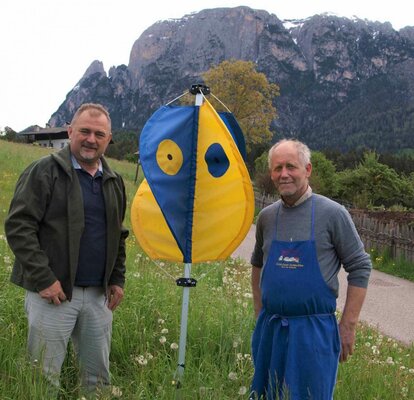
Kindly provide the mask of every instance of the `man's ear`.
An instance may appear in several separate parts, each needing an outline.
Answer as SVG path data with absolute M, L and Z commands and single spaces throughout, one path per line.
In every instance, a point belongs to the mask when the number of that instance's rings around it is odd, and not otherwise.
M 312 170 L 312 164 L 309 162 L 306 166 L 306 168 L 305 166 L 307 172 L 306 176 L 309 178 L 311 174 Z

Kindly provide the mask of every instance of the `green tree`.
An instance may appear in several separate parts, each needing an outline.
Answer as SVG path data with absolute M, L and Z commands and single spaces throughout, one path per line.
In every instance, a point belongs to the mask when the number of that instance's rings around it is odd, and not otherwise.
M 314 151 L 311 157 L 312 167 L 312 173 L 310 179 L 310 185 L 315 192 L 322 195 L 333 198 L 337 197 L 339 191 L 339 187 L 338 176 L 336 172 L 336 168 L 332 161 L 328 160 L 324 154 L 320 152 Z
M 274 98 L 279 95 L 279 86 L 273 83 L 269 83 L 265 75 L 256 71 L 254 62 L 249 61 L 232 60 L 225 61 L 209 70 L 203 74 L 203 78 L 206 84 L 210 87 L 211 91 L 236 117 L 245 136 L 246 146 L 248 152 L 256 145 L 263 143 L 268 144 L 272 138 L 272 133 L 270 129 L 271 122 L 277 117 L 277 112 L 272 103 Z M 212 102 L 217 109 L 222 109 L 221 105 L 213 99 Z
M 269 167 L 268 162 L 268 151 L 264 151 L 260 156 L 255 159 L 254 164 L 254 179 L 255 187 L 262 193 L 272 195 L 276 195 L 276 190 L 274 185 L 270 177 Z
M 353 203 L 360 208 L 373 207 L 389 207 L 401 204 L 405 206 L 406 199 L 412 197 L 413 193 L 407 194 L 407 190 L 411 190 L 407 184 L 408 180 L 400 177 L 395 170 L 383 164 L 378 161 L 379 156 L 374 152 L 366 152 L 361 163 L 354 170 L 344 170 L 339 174 L 340 190 L 340 197 Z

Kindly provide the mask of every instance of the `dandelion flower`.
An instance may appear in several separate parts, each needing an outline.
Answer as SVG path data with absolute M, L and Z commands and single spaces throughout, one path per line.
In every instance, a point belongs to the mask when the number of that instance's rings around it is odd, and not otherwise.
M 162 325 L 163 324 L 165 323 L 165 320 L 160 318 L 159 320 L 158 318 L 158 324 Z
M 166 334 L 170 331 L 166 328 L 163 328 L 161 331 L 162 334 Z
M 234 372 L 230 372 L 228 375 L 228 377 L 229 379 L 234 381 L 235 380 L 237 379 L 237 374 Z
M 159 342 L 162 344 L 164 344 L 167 340 L 165 336 L 161 336 L 159 339 Z
M 171 343 L 170 348 L 173 350 L 177 350 L 179 346 L 178 345 L 177 343 Z
M 147 365 L 148 361 L 143 355 L 138 355 L 140 356 L 135 357 L 135 361 L 140 365 L 143 366 Z
M 120 397 L 122 396 L 122 392 L 120 388 L 115 386 L 112 386 L 112 388 L 111 392 L 114 397 Z
M 247 388 L 245 386 L 241 386 L 239 389 L 238 394 L 241 395 L 245 395 L 247 392 Z

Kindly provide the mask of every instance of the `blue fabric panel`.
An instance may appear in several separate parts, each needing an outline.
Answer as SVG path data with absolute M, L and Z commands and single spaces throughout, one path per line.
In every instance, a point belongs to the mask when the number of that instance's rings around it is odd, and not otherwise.
M 235 142 L 244 161 L 246 161 L 246 147 L 245 142 L 244 135 L 236 119 L 232 113 L 228 112 L 219 112 L 218 114 L 223 121 L 230 132 Z
M 145 125 L 140 137 L 140 158 L 143 172 L 150 188 L 180 249 L 183 254 L 184 262 L 191 262 L 191 250 L 192 222 L 194 195 L 196 159 L 198 107 L 192 106 L 183 107 L 163 106 L 154 113 Z M 182 153 L 182 164 L 178 171 L 168 174 L 160 165 L 160 159 L 156 157 L 161 144 L 165 140 L 173 142 Z M 170 159 L 173 163 L 176 156 L 173 152 L 164 160 L 167 164 Z

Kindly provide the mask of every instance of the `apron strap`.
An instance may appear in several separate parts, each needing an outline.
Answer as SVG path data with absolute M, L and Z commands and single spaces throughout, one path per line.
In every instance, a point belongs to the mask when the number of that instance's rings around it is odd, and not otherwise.
M 318 314 L 314 314 L 295 316 L 284 316 L 277 314 L 272 314 L 268 320 L 268 324 L 269 324 L 273 321 L 280 320 L 283 327 L 285 327 L 289 326 L 289 319 L 294 319 L 310 317 L 315 316 L 319 317 L 330 316 L 334 315 L 334 313 L 322 313 Z

